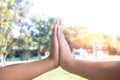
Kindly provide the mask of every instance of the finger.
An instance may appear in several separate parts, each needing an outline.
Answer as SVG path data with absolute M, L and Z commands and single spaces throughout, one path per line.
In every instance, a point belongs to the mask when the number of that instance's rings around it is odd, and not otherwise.
M 59 25 L 61 23 L 61 19 L 59 17 L 56 22 L 56 25 Z
M 63 24 L 60 18 L 59 20 L 59 25 L 61 29 L 62 32 L 63 30 Z
M 58 27 L 58 39 L 60 46 L 65 46 L 69 47 L 69 45 L 67 41 L 66 42 L 66 38 L 63 32 L 63 25 L 61 21 L 60 24 Z
M 57 20 L 54 26 L 52 34 L 52 38 L 51 49 L 54 50 L 59 50 L 57 49 L 58 47 L 58 42 L 57 35 L 58 25 L 59 21 Z
M 65 38 L 63 32 L 62 27 L 60 24 L 58 27 L 58 40 L 60 44 L 60 45 L 64 44 L 65 41 L 66 43 Z
M 55 23 L 53 31 L 53 35 L 56 36 L 58 28 L 60 21 L 60 19 L 57 19 L 56 23 Z

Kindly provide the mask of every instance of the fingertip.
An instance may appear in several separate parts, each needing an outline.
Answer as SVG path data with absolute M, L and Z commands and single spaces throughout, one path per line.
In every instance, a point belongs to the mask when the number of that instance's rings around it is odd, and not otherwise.
M 60 23 L 60 18 L 58 18 L 55 25 L 59 25 Z
M 57 20 L 55 26 L 55 30 L 57 27 L 57 31 L 62 32 L 63 30 L 63 26 L 62 22 L 60 18 L 57 18 Z

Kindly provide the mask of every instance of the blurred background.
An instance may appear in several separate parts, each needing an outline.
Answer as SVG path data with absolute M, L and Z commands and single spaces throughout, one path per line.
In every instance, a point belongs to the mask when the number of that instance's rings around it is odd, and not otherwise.
M 93 57 L 107 58 L 109 60 L 111 60 L 115 58 L 119 58 L 120 52 L 120 34 L 119 30 L 120 22 L 119 24 L 120 19 L 119 4 L 120 2 L 117 0 L 72 0 L 17 0 L 0 0 L 0 66 L 3 66 L 11 64 L 29 62 L 46 58 L 49 54 L 51 41 L 51 36 L 53 27 L 57 19 L 57 18 L 61 18 L 62 21 L 64 25 L 64 33 L 72 51 L 73 57 L 77 59 L 94 59 Z M 76 75 L 74 75 L 65 71 L 60 68 L 57 69 L 49 72 L 44 75 L 37 78 L 34 80 L 54 80 L 58 79 L 75 80 L 85 79 Z M 53 74 L 57 74 L 56 77 L 50 78 L 55 75 Z M 94 58 L 97 60 L 99 59 Z

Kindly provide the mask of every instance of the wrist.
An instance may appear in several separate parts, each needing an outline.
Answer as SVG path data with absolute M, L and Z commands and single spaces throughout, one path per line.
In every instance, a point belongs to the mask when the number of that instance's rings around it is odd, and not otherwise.
M 68 66 L 70 65 L 73 60 L 73 58 L 68 56 L 64 57 L 60 57 L 60 65 L 61 67 Z
M 53 58 L 49 56 L 48 59 L 53 66 L 53 68 L 57 68 L 59 66 L 59 62 L 58 59 L 54 58 Z

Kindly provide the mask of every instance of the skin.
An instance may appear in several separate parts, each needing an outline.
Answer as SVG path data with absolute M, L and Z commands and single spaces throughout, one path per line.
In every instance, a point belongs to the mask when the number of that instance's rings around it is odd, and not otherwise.
M 59 51 L 58 47 L 57 32 L 58 26 L 59 20 L 58 20 L 55 25 L 53 30 L 52 39 L 51 49 L 49 57 L 45 59 L 33 62 L 20 64 L 11 65 L 3 67 L 0 68 L 0 80 L 31 80 L 36 77 L 55 68 L 57 68 L 59 65 Z
M 60 65 L 61 67 L 69 72 L 74 73 L 72 74 L 76 74 L 85 78 L 92 80 L 120 80 L 120 61 L 100 61 L 84 60 L 77 60 L 72 57 L 72 53 L 70 49 L 70 47 L 68 43 L 65 38 L 62 27 L 62 25 L 58 27 L 58 40 L 59 44 L 60 60 Z

